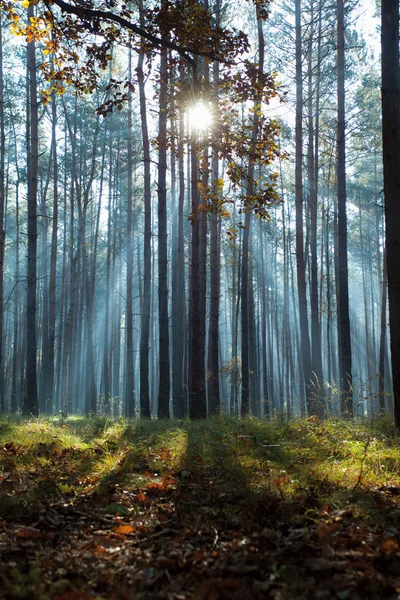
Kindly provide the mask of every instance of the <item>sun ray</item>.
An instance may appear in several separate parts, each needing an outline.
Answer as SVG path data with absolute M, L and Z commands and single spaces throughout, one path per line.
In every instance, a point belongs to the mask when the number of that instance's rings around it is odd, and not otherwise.
M 213 120 L 212 113 L 209 105 L 208 105 L 200 101 L 195 104 L 189 108 L 188 113 L 188 120 L 190 129 L 194 131 L 200 132 L 204 132 L 212 126 Z

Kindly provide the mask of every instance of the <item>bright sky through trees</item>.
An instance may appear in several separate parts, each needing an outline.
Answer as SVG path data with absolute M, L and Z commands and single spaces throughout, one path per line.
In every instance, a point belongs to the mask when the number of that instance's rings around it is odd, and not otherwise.
M 190 129 L 198 132 L 202 132 L 210 128 L 212 125 L 213 120 L 211 111 L 209 106 L 202 102 L 198 102 L 188 109 L 188 116 Z

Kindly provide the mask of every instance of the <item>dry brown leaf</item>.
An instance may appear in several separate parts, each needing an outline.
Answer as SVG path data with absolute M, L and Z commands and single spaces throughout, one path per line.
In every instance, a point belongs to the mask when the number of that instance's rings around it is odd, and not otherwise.
M 384 539 L 381 544 L 382 551 L 386 554 L 392 554 L 392 553 L 397 551 L 399 547 L 399 545 L 397 541 L 396 540 L 392 538 L 387 538 L 389 539 Z
M 141 503 L 145 503 L 146 501 L 146 495 L 142 492 L 140 492 L 137 497 L 138 501 Z
M 16 534 L 18 538 L 27 539 L 37 539 L 41 537 L 42 535 L 41 531 L 33 527 L 28 527 L 18 530 Z
M 331 535 L 333 533 L 341 528 L 341 523 L 339 522 L 334 522 L 332 523 L 328 523 L 320 524 L 317 529 L 317 534 L 319 542 L 322 543 L 326 542 Z

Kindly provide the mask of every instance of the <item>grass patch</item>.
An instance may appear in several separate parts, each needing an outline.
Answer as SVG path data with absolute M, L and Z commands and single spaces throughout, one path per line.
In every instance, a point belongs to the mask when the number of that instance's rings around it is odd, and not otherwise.
M 0 479 L 2 483 L 0 502 L 6 513 L 13 507 L 17 509 L 47 504 L 54 498 L 64 497 L 70 503 L 89 495 L 106 496 L 119 484 L 139 488 L 158 483 L 167 477 L 208 478 L 218 487 L 239 490 L 249 496 L 267 493 L 289 500 L 312 493 L 321 503 L 334 502 L 335 506 L 349 505 L 349 491 L 360 487 L 372 489 L 400 487 L 400 444 L 398 435 L 387 418 L 373 422 L 330 420 L 325 422 L 300 420 L 287 423 L 219 418 L 196 422 L 182 421 L 113 421 L 107 418 L 72 417 L 63 423 L 48 419 L 27 419 L 5 417 L 0 422 Z
M 228 485 L 250 494 L 270 493 L 292 500 L 306 491 L 315 490 L 323 504 L 331 497 L 338 503 L 342 494 L 357 487 L 378 488 L 383 486 L 400 487 L 400 440 L 391 422 L 386 418 L 371 422 L 332 420 L 326 421 L 300 420 L 287 423 L 261 421 L 256 419 L 236 420 L 221 417 L 198 422 L 182 421 L 113 421 L 107 418 L 72 417 L 62 423 L 56 420 L 3 417 L 0 421 L 0 478 L 3 483 L 0 502 L 10 504 L 50 502 L 53 497 L 66 496 L 71 503 L 75 498 L 95 493 L 103 496 L 119 482 L 140 488 L 168 477 L 211 477 L 224 486 Z
M 122 584 L 126 598 L 134 592 L 147 599 L 168 588 L 173 597 L 193 598 L 204 580 L 214 576 L 217 597 L 260 597 L 314 598 L 316 577 L 320 582 L 321 597 L 337 597 L 326 588 L 331 584 L 345 597 L 366 599 L 370 575 L 375 582 L 374 597 L 388 597 L 388 590 L 400 589 L 400 583 L 389 578 L 398 571 L 395 559 L 400 531 L 400 441 L 391 421 L 296 420 L 292 422 L 230 419 L 222 417 L 205 420 L 135 421 L 76 417 L 61 422 L 56 419 L 27 419 L 6 417 L 0 418 L 0 558 L 6 566 L 0 572 L 0 589 L 8 590 L 6 597 L 45 600 L 79 592 L 81 598 L 117 598 Z M 284 571 L 279 565 L 293 565 L 292 571 Z M 305 580 L 315 581 L 309 589 Z M 342 575 L 334 582 L 336 570 Z

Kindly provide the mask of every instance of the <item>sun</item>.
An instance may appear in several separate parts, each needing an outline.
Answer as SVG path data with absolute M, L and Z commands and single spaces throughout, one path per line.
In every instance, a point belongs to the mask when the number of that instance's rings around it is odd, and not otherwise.
M 192 131 L 201 132 L 205 131 L 211 127 L 213 122 L 212 113 L 209 105 L 208 105 L 200 101 L 195 104 L 189 108 L 188 113 L 188 118 L 189 126 Z

